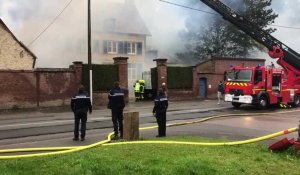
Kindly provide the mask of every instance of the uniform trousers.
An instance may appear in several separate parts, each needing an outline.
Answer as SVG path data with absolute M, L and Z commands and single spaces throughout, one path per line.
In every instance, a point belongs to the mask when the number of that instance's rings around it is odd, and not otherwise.
M 166 136 L 166 112 L 162 112 L 164 113 L 156 113 L 156 117 L 158 126 L 158 136 Z
M 75 123 L 74 134 L 74 138 L 79 138 L 79 125 L 81 122 L 81 128 L 80 126 L 81 134 L 81 138 L 85 138 L 86 130 L 87 114 L 86 112 L 83 112 L 79 113 L 75 113 Z
M 116 134 L 117 136 L 120 131 L 120 136 L 123 137 L 123 108 L 112 108 L 112 119 L 115 136 Z

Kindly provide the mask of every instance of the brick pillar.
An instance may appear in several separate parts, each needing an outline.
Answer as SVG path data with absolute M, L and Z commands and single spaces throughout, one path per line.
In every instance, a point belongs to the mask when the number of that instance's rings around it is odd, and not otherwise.
M 119 79 L 120 87 L 123 88 L 128 89 L 128 57 L 117 57 L 113 58 L 114 60 L 114 64 L 118 66 L 119 75 Z M 128 102 L 128 93 L 126 93 L 125 101 Z
M 79 61 L 74 61 L 76 62 L 73 62 L 72 68 L 75 72 L 76 83 L 76 87 L 73 88 L 76 88 L 76 92 L 78 88 L 81 84 L 82 82 L 82 75 L 83 67 L 83 63 Z
M 167 60 L 169 59 L 157 58 L 159 59 L 155 59 L 152 61 L 156 61 L 157 71 L 157 77 L 158 75 L 157 79 L 158 83 L 157 85 L 159 86 L 156 88 L 160 88 L 162 83 L 165 83 L 166 85 L 166 89 L 167 87 Z

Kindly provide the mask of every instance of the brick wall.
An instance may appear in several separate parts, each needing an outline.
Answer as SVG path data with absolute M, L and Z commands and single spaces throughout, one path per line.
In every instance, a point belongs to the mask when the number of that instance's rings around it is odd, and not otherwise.
M 80 84 L 81 80 L 82 72 L 81 73 L 82 67 L 79 63 L 75 63 L 72 67 L 68 69 L 40 69 L 24 71 L 24 70 L 17 71 L 7 70 L 0 70 L 0 91 L 2 92 L 0 95 L 0 109 L 23 108 L 43 107 L 58 106 L 69 105 L 71 96 L 76 92 Z
M 70 70 L 59 70 L 53 69 L 55 70 L 39 70 L 35 73 L 37 74 L 38 87 L 39 106 L 43 107 L 54 106 L 58 106 L 69 105 L 70 103 L 70 97 L 77 92 L 77 91 L 79 84 L 77 84 L 76 79 L 76 75 L 74 71 Z
M 32 71 L 9 71 L 1 70 L 0 73 L 0 92 L 1 90 L 0 97 L 0 109 L 6 109 L 20 107 L 32 107 L 36 106 L 36 86 L 35 73 Z

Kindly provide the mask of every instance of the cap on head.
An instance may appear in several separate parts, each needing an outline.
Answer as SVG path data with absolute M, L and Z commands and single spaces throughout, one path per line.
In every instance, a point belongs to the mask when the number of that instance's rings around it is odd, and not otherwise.
M 85 89 L 84 85 L 80 85 L 78 90 L 81 92 L 83 92 Z
M 115 82 L 114 83 L 114 87 L 117 88 L 119 87 L 119 82 L 117 81 Z

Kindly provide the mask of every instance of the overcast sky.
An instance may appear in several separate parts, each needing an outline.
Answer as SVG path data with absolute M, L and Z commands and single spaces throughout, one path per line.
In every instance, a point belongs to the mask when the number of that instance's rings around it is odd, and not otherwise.
M 36 41 L 29 47 L 38 57 L 37 64 L 38 67 L 67 67 L 72 61 L 85 59 L 86 55 L 76 54 L 75 44 L 65 44 L 69 38 L 81 35 L 86 37 L 86 1 L 78 0 L 74 0 L 71 4 L 53 25 Z M 191 13 L 197 17 L 197 20 L 209 20 L 211 15 L 186 9 L 161 2 L 157 0 L 135 0 L 136 5 L 145 23 L 152 35 L 147 42 L 149 48 L 162 49 L 161 56 L 171 56 L 177 51 L 182 50 L 183 44 L 181 40 L 178 36 L 178 32 L 185 30 L 184 21 Z M 20 40 L 27 45 L 43 30 L 64 7 L 70 0 L 0 0 L 0 17 L 17 37 Z M 300 10 L 300 0 L 273 0 L 273 9 L 279 16 L 276 20 L 275 25 L 287 26 L 300 28 L 300 16 L 298 14 Z M 278 28 L 273 35 L 281 41 L 300 53 L 300 29 Z M 104 0 L 92 0 L 92 12 L 101 13 L 102 5 L 96 2 Z M 183 4 L 189 0 L 168 0 L 172 2 Z M 74 49 L 74 53 L 65 53 L 66 48 L 70 50 Z M 203 9 L 207 10 L 207 7 L 199 1 Z M 194 21 L 201 26 L 202 21 Z M 259 55 L 259 57 L 267 58 L 267 55 Z M 123 1 L 121 0 L 109 0 L 112 1 Z

